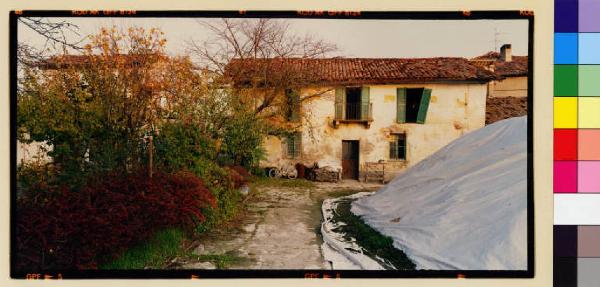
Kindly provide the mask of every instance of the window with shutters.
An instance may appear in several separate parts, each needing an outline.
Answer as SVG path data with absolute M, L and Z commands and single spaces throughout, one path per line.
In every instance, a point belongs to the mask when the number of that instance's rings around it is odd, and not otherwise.
M 287 158 L 295 159 L 300 157 L 301 155 L 301 132 L 297 132 L 287 136 L 284 141 L 284 148 L 286 155 Z
M 390 160 L 406 160 L 406 151 L 407 147 L 406 142 L 406 135 L 404 134 L 392 134 L 391 136 L 392 140 L 390 142 L 390 151 L 389 156 Z
M 338 122 L 357 122 L 370 123 L 372 120 L 372 105 L 370 101 L 370 89 L 367 85 L 362 87 L 340 87 L 335 89 L 335 120 L 334 125 Z
M 362 119 L 361 96 L 361 87 L 353 87 L 351 88 L 346 88 L 345 100 L 345 120 L 358 120 Z
M 397 88 L 397 123 L 414 123 L 425 124 L 427 113 L 431 95 L 431 90 L 422 88 Z

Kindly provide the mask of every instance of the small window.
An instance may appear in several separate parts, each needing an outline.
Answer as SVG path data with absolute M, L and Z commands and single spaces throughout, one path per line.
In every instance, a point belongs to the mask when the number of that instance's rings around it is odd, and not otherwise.
M 404 134 L 392 134 L 391 137 L 392 137 L 392 141 L 390 143 L 390 160 L 406 160 L 406 135 Z
M 295 133 L 290 135 L 285 138 L 285 149 L 287 158 L 293 158 L 291 159 L 299 158 L 301 154 L 301 133 L 297 132 Z

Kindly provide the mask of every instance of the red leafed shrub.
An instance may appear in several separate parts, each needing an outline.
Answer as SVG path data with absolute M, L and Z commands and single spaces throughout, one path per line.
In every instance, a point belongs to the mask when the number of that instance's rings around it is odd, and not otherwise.
M 250 179 L 250 175 L 249 173 L 244 167 L 240 166 L 232 166 L 228 168 L 229 177 L 233 183 L 234 187 L 234 188 L 238 188 L 247 183 Z
M 245 181 L 248 181 L 250 178 L 250 174 L 244 167 L 240 166 L 232 166 L 231 168 L 237 172 L 243 177 Z
M 52 188 L 42 196 L 33 199 L 21 200 L 16 207 L 16 266 L 18 270 L 81 269 L 96 268 L 97 261 L 101 258 L 109 260 L 126 248 L 149 237 L 156 231 L 167 226 L 175 226 L 191 229 L 205 220 L 202 209 L 215 206 L 215 199 L 200 179 L 190 173 L 165 174 L 157 173 L 150 180 L 143 172 L 125 176 L 113 174 L 101 177 L 89 183 L 80 190 L 74 191 L 63 188 Z
M 245 182 L 243 177 L 236 171 L 232 169 L 227 169 L 228 175 L 231 182 L 233 186 L 233 188 L 238 188 L 242 186 Z

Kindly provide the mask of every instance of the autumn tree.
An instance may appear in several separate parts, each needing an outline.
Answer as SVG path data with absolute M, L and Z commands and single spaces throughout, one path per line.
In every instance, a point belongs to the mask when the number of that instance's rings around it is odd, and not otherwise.
M 164 47 L 166 43 L 162 32 L 157 29 L 130 28 L 126 31 L 103 28 L 98 34 L 90 36 L 81 55 L 62 54 L 45 60 L 32 67 L 26 67 L 20 80 L 17 98 L 17 119 L 19 140 L 25 142 L 36 141 L 45 142 L 53 147 L 49 153 L 56 168 L 66 181 L 76 182 L 86 174 L 107 170 L 130 170 L 142 163 L 144 156 L 143 136 L 156 131 L 158 126 L 170 113 L 177 112 L 176 107 L 170 110 L 166 104 L 195 89 L 195 85 L 183 81 L 197 81 L 191 62 L 185 57 L 170 57 L 165 54 Z

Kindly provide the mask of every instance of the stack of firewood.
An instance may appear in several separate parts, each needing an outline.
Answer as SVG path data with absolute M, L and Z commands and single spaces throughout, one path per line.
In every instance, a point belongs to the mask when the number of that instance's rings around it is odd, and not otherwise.
M 332 169 L 328 168 L 316 168 L 312 170 L 312 180 L 320 182 L 338 182 L 340 177 L 340 172 L 337 170 Z

